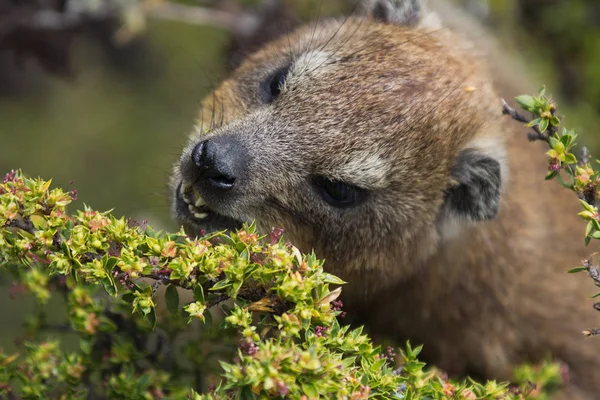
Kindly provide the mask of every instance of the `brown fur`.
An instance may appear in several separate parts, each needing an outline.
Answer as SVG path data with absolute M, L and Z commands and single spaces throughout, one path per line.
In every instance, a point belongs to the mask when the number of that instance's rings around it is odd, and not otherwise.
M 579 209 L 576 198 L 554 182 L 543 182 L 547 164 L 543 146 L 529 144 L 522 127 L 502 116 L 500 102 L 483 62 L 459 42 L 449 31 L 384 24 L 367 19 L 350 19 L 339 29 L 341 21 L 327 21 L 305 27 L 268 45 L 247 59 L 203 105 L 201 125 L 214 128 L 207 137 L 238 136 L 250 155 L 250 168 L 241 194 L 221 198 L 205 197 L 213 212 L 242 221 L 256 219 L 260 230 L 266 232 L 273 226 L 284 226 L 287 238 L 304 252 L 312 251 L 326 260 L 325 268 L 350 282 L 342 291 L 347 310 L 377 336 L 425 344 L 422 358 L 453 374 L 510 380 L 511 366 L 552 356 L 568 364 L 572 383 L 563 396 L 592 399 L 600 388 L 600 355 L 597 342 L 584 340 L 580 331 L 598 322 L 586 296 L 594 290 L 585 275 L 566 275 L 566 269 L 578 265 L 587 252 L 583 245 L 583 223 L 575 216 Z M 499 160 L 504 165 L 500 212 L 495 220 L 471 222 L 444 214 L 445 191 L 454 184 L 450 172 L 460 152 L 472 147 Z M 370 192 L 366 201 L 352 209 L 336 210 L 321 200 L 307 182 L 315 174 L 356 183 Z M 307 67 L 294 70 L 279 98 L 272 104 L 260 104 L 256 91 L 260 81 L 294 57 Z M 182 170 L 199 138 L 196 133 L 182 156 Z M 192 233 L 200 230 L 193 222 L 179 218 Z M 325 50 L 326 56 L 315 54 L 302 60 L 303 53 Z M 180 182 L 179 164 L 172 182 Z

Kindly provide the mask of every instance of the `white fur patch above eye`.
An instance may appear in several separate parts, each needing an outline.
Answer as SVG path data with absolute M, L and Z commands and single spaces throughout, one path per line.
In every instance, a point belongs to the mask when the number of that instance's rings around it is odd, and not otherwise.
M 318 50 L 313 50 L 304 53 L 297 57 L 294 62 L 289 74 L 289 79 L 305 75 L 315 76 L 320 74 L 327 70 L 329 63 L 335 61 L 332 53 L 328 51 Z
M 331 177 L 367 189 L 383 188 L 386 184 L 386 178 L 390 170 L 390 166 L 387 160 L 381 156 L 372 152 L 363 152 L 361 153 L 353 153 L 351 158 L 344 164 L 336 168 L 333 173 L 327 173 Z

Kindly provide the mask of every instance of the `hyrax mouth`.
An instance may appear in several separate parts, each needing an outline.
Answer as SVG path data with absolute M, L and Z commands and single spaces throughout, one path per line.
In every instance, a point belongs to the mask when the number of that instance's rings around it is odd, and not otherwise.
M 184 208 L 189 217 L 190 217 L 199 223 L 207 221 L 213 214 L 215 214 L 213 210 L 209 208 L 204 200 L 193 188 L 192 184 L 182 181 L 177 188 L 177 197 L 178 201 L 183 203 L 181 208 Z
M 176 190 L 176 206 L 179 217 L 184 225 L 186 232 L 191 235 L 200 235 L 202 231 L 209 232 L 228 230 L 240 229 L 243 225 L 241 221 L 222 215 L 207 205 L 205 201 L 198 192 L 194 189 L 192 184 L 183 180 L 179 184 Z

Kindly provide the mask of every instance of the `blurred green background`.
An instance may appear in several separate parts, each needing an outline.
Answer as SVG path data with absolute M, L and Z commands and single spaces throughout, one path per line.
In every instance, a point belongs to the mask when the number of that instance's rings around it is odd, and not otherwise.
M 84 202 L 99 210 L 114 209 L 115 214 L 145 220 L 158 228 L 177 229 L 171 220 L 165 183 L 191 128 L 199 102 L 239 58 L 241 48 L 275 33 L 260 31 L 255 38 L 245 38 L 243 34 L 201 23 L 178 22 L 154 14 L 144 22 L 145 4 L 127 2 L 106 21 L 105 14 L 95 21 L 98 1 L 72 0 L 92 4 L 79 28 L 57 37 L 49 32 L 38 32 L 10 31 L 11 13 L 19 2 L 0 0 L 0 172 L 20 167 L 26 174 L 54 179 L 56 185 L 78 190 L 80 199 L 73 207 L 79 207 Z M 596 0 L 455 0 L 457 4 L 489 27 L 511 56 L 524 60 L 524 75 L 531 77 L 536 84 L 545 83 L 558 98 L 571 126 L 579 128 L 592 149 L 600 148 L 596 130 L 600 105 L 600 6 Z M 268 30 L 280 18 L 288 27 L 300 20 L 312 19 L 319 13 L 325 15 L 341 14 L 352 8 L 355 0 L 288 0 L 278 2 L 273 14 L 259 21 L 260 28 Z M 273 7 L 273 1 L 201 1 L 187 0 L 184 5 L 239 15 L 256 12 L 266 5 Z M 0 301 L 4 326 L 0 331 L 0 345 L 10 345 L 14 326 L 18 326 L 23 310 L 9 301 L 8 282 L 0 290 Z M 57 0 L 53 3 L 57 13 L 65 13 L 64 1 Z
M 191 126 L 200 100 L 218 77 L 223 61 L 222 49 L 227 43 L 227 34 L 214 29 L 171 22 L 151 22 L 146 33 L 148 60 L 153 64 L 140 75 L 119 73 L 109 67 L 95 49 L 81 44 L 74 49 L 76 76 L 72 82 L 50 77 L 42 82 L 43 88 L 34 88 L 19 95 L 0 99 L 1 148 L 0 169 L 6 171 L 12 168 L 20 168 L 28 174 L 54 178 L 54 184 L 78 189 L 80 199 L 96 209 L 115 209 L 115 213 L 155 221 L 158 225 L 174 228 L 169 222 L 165 184 L 171 164 L 175 161 Z

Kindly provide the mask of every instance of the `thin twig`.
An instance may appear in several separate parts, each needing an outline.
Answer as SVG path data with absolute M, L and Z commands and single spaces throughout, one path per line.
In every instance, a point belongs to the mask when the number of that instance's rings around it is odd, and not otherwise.
M 8 226 L 17 228 L 25 231 L 33 235 L 35 235 L 36 230 L 33 224 L 29 218 L 25 218 L 21 219 L 15 219 L 11 220 L 8 224 Z
M 146 12 L 149 17 L 186 23 L 196 25 L 208 25 L 234 32 L 245 33 L 249 33 L 255 31 L 259 24 L 258 17 L 248 13 L 238 14 L 196 6 L 185 5 L 177 3 L 163 2 L 158 4 L 154 4 L 146 7 Z
M 591 155 L 587 147 L 583 146 L 581 149 L 581 153 L 578 161 L 578 165 L 581 167 L 582 167 L 588 163 L 589 163 L 591 156 Z
M 211 301 L 207 301 L 206 303 L 206 307 L 209 309 L 213 307 L 214 306 L 218 305 L 223 302 L 228 300 L 229 298 L 229 296 L 225 295 L 220 295 Z
M 503 108 L 502 111 L 504 115 L 509 115 L 515 120 L 525 123 L 529 123 L 530 121 L 528 118 L 519 113 L 513 108 L 503 99 L 501 99 Z
M 503 99 L 501 99 L 502 103 L 502 113 L 505 115 L 509 115 L 515 120 L 524 123 L 528 123 L 532 121 L 518 112 L 513 108 Z M 542 141 L 549 142 L 549 135 L 541 132 L 537 125 L 532 127 L 535 133 L 529 133 L 528 136 L 529 141 Z

